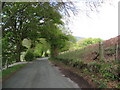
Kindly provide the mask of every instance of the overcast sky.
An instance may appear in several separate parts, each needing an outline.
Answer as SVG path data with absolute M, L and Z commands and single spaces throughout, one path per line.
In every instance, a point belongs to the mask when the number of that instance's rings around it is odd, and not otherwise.
M 106 40 L 117 36 L 118 34 L 118 1 L 116 0 L 110 0 L 113 1 L 112 4 L 112 5 L 108 3 L 101 5 L 103 6 L 98 8 L 99 12 L 100 13 L 92 12 L 88 15 L 91 17 L 86 16 L 85 11 L 86 8 L 85 5 L 80 2 L 76 2 L 78 3 L 76 5 L 81 8 L 82 8 L 79 12 L 77 16 L 71 17 L 71 21 L 73 22 L 69 23 L 69 27 L 71 31 L 72 31 L 74 36 L 78 36 L 87 38 L 91 37 L 92 38 L 100 38 L 104 40 Z

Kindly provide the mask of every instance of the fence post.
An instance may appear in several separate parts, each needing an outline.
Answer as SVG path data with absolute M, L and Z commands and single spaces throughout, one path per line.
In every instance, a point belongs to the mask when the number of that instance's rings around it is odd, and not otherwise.
M 99 60 L 104 60 L 104 51 L 103 46 L 103 42 L 99 42 Z
M 115 52 L 115 60 L 118 60 L 118 43 L 116 43 L 115 47 L 116 45 Z

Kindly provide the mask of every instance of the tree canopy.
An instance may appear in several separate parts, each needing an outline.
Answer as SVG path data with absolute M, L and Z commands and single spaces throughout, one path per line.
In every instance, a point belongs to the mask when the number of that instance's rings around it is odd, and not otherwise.
M 98 38 L 84 38 L 82 39 L 81 39 L 75 43 L 72 43 L 70 47 L 70 49 L 80 49 L 92 44 L 95 44 L 100 42 L 103 41 L 102 39 Z
M 3 7 L 2 16 L 2 24 L 3 30 L 2 28 L 3 34 L 3 44 L 2 42 L 3 50 L 3 60 L 4 64 L 7 62 L 16 61 L 20 61 L 20 58 L 21 52 L 26 51 L 26 48 L 22 45 L 22 41 L 26 38 L 31 40 L 31 48 L 34 49 L 35 49 L 37 41 L 38 42 L 43 42 L 43 40 L 38 38 L 45 38 L 44 44 L 43 44 L 44 46 L 45 42 L 49 43 L 50 47 L 49 48 L 51 51 L 51 56 L 55 56 L 58 55 L 58 51 L 65 46 L 65 42 L 69 40 L 67 33 L 63 33 L 61 29 L 58 27 L 62 26 L 63 28 L 62 16 L 54 7 L 51 3 L 47 2 L 33 2 L 35 3 L 27 2 L 5 2 Z M 44 49 L 49 49 L 46 47 L 41 48 L 45 50 L 42 51 L 47 51 Z
M 43 45 L 40 46 L 44 48 L 45 49 L 40 51 L 46 51 L 46 49 L 49 49 L 51 53 L 52 58 L 53 57 L 57 56 L 60 51 L 64 51 L 69 49 L 67 48 L 71 46 L 70 45 L 71 41 L 74 41 L 72 35 L 71 37 L 71 33 L 68 31 L 63 30 L 64 28 L 64 22 L 62 21 L 63 15 L 68 15 L 69 17 L 69 10 L 70 10 L 74 13 L 77 11 L 72 2 L 2 2 L 2 10 L 1 14 L 2 18 L 2 31 L 3 35 L 2 42 L 3 50 L 2 48 L 3 58 L 3 66 L 6 63 L 10 64 L 8 63 L 19 62 L 20 60 L 20 56 L 22 52 L 26 51 L 27 48 L 26 47 L 22 45 L 22 41 L 25 39 L 31 40 L 31 44 L 30 48 L 33 50 L 35 50 L 37 46 L 35 46 L 39 43 L 44 41 Z M 44 47 L 44 46 L 44 44 L 48 46 L 50 48 Z M 44 40 L 43 40 L 39 38 L 44 38 Z

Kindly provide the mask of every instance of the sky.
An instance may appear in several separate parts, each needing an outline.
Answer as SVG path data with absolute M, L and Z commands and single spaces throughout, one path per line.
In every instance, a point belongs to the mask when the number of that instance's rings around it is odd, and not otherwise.
M 103 3 L 101 7 L 98 7 L 98 11 L 100 12 L 90 12 L 88 15 L 90 16 L 86 16 L 86 9 L 88 9 L 83 3 L 79 2 L 78 1 L 75 5 L 79 8 L 81 8 L 76 16 L 71 16 L 70 19 L 71 20 L 69 24 L 68 25 L 69 29 L 72 31 L 72 35 L 86 38 L 100 38 L 104 40 L 105 40 L 118 36 L 118 1 L 112 0 L 110 1 L 112 1 L 112 5 L 108 3 Z

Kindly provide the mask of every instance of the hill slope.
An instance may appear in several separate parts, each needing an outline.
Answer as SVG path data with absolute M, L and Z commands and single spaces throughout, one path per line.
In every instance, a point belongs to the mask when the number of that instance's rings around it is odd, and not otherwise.
M 79 41 L 79 40 L 84 38 L 85 37 L 74 36 L 77 41 Z

